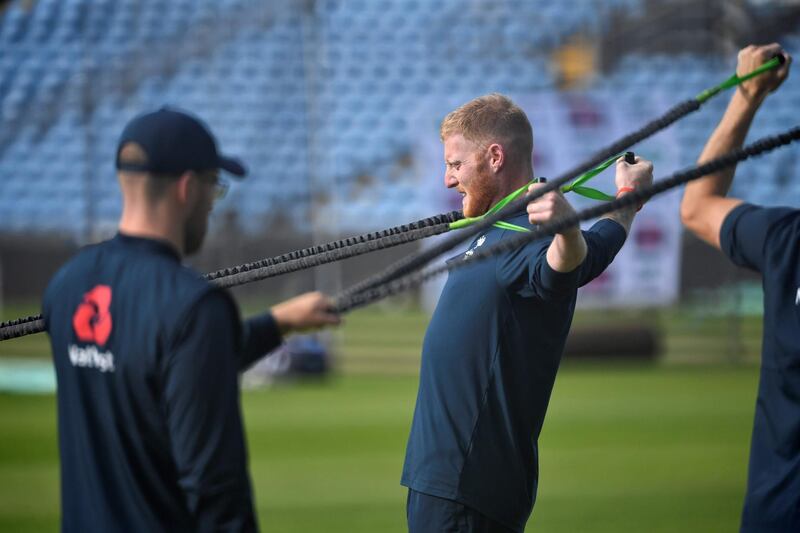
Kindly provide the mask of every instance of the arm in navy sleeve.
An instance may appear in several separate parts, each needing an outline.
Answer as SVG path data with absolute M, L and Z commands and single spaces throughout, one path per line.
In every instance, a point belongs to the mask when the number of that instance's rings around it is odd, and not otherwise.
M 552 269 L 547 262 L 546 253 L 553 238 L 548 238 L 532 242 L 507 254 L 501 255 L 498 259 L 496 265 L 496 279 L 499 284 L 524 297 L 537 297 L 545 300 L 557 296 L 560 291 L 551 291 L 550 289 L 561 287 L 568 287 L 574 285 L 574 272 L 566 273 L 559 273 Z
M 797 214 L 797 210 L 785 207 L 766 208 L 748 204 L 741 204 L 730 211 L 724 220 L 720 230 L 719 240 L 721 249 L 736 265 L 748 268 L 763 273 L 764 261 L 764 254 L 771 230 L 783 224 L 779 224 L 790 215 Z M 791 241 L 786 244 L 792 246 L 796 233 L 792 233 L 786 237 Z
M 265 313 L 246 320 L 243 325 L 243 340 L 242 349 L 240 357 L 239 370 L 244 371 L 251 365 L 266 354 L 279 346 L 282 342 L 282 337 L 274 318 L 271 313 Z
M 164 359 L 164 398 L 169 436 L 178 474 L 178 483 L 184 492 L 186 504 L 195 521 L 192 529 L 196 531 L 256 531 L 247 466 L 246 450 L 240 410 L 237 362 L 241 331 L 236 309 L 229 297 L 219 291 L 211 291 L 202 297 L 187 314 L 173 338 L 170 351 Z
M 545 300 L 557 298 L 570 293 L 595 278 L 609 265 L 623 245 L 626 237 L 625 231 L 619 223 L 609 219 L 603 219 L 594 224 L 589 230 L 582 232 L 587 244 L 587 255 L 582 264 L 571 272 L 564 273 L 556 271 L 549 266 L 546 256 L 551 239 L 547 239 L 534 242 L 499 259 L 497 272 L 498 282 L 511 288 L 523 296 L 535 296 Z
M 583 232 L 587 247 L 587 255 L 583 263 L 578 267 L 579 273 L 578 286 L 582 287 L 600 275 L 611 263 L 624 244 L 627 236 L 625 229 L 617 222 L 608 218 L 597 221 L 588 231 Z

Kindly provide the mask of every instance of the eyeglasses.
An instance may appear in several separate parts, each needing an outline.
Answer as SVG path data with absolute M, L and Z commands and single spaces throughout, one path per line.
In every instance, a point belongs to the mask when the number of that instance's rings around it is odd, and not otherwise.
M 215 201 L 223 199 L 226 195 L 228 191 L 229 187 L 229 182 L 223 181 L 218 178 L 216 182 L 214 183 L 215 189 L 214 197 Z
M 229 184 L 220 178 L 218 174 L 214 173 L 198 173 L 197 175 L 200 180 L 213 185 L 214 189 L 214 201 L 220 200 L 225 197 L 229 188 Z

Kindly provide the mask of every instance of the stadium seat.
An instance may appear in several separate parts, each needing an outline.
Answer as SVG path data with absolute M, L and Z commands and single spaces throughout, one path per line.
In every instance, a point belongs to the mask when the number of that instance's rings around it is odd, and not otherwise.
M 14 51 L 0 54 L 0 130 L 15 129 L 15 138 L 0 145 L 0 170 L 8 183 L 0 200 L 0 216 L 23 229 L 42 228 L 39 204 L 53 207 L 46 199 L 16 202 L 8 197 L 54 194 L 62 208 L 73 214 L 61 229 L 84 232 L 86 167 L 94 170 L 103 199 L 96 213 L 104 225 L 119 215 L 112 164 L 115 141 L 124 123 L 133 115 L 168 103 L 196 112 L 210 123 L 226 150 L 241 156 L 251 169 L 251 178 L 236 184 L 225 204 L 240 207 L 250 220 L 261 220 L 278 207 L 309 193 L 309 177 L 334 184 L 342 197 L 354 199 L 345 205 L 330 205 L 344 225 L 373 224 L 376 228 L 434 211 L 438 204 L 413 185 L 418 177 L 412 169 L 398 175 L 397 162 L 409 152 L 419 108 L 440 118 L 456 104 L 492 90 L 525 95 L 552 89 L 556 82 L 547 51 L 578 31 L 600 33 L 618 10 L 643 10 L 644 0 L 583 1 L 569 4 L 542 0 L 508 0 L 490 12 L 457 0 L 325 0 L 315 3 L 317 53 L 309 63 L 301 2 L 278 3 L 281 11 L 251 0 L 172 0 L 168 3 L 151 0 L 39 0 L 29 12 L 15 2 L 0 15 L 0 47 Z M 596 76 L 586 92 L 613 93 L 634 112 L 647 108 L 647 91 L 653 87 L 687 98 L 729 72 L 730 64 L 684 53 L 676 55 L 628 55 L 607 76 Z M 692 161 L 724 109 L 724 98 L 675 126 L 680 162 Z M 746 192 L 760 198 L 798 192 L 797 171 L 787 176 L 784 161 L 767 159 L 758 171 L 759 185 Z M 800 89 L 788 83 L 771 102 L 776 112 L 758 117 L 752 136 L 783 130 L 800 103 Z M 63 159 L 82 162 L 68 172 L 53 174 L 52 163 Z M 790 51 L 800 51 L 799 35 L 785 39 Z M 357 179 L 367 173 L 375 178 L 366 186 Z M 489 50 L 503 50 L 502 65 Z M 139 68 L 142 75 L 128 76 L 130 68 Z M 314 159 L 308 162 L 313 139 Z M 248 226 L 260 232 L 260 223 Z

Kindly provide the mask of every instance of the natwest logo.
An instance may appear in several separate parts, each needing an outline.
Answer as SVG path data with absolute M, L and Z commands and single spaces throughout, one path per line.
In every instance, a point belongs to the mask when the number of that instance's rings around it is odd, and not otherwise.
M 106 285 L 98 285 L 84 295 L 83 302 L 80 303 L 73 316 L 73 327 L 79 341 L 92 342 L 100 346 L 105 345 L 112 331 L 112 318 L 109 310 L 112 297 L 112 289 Z

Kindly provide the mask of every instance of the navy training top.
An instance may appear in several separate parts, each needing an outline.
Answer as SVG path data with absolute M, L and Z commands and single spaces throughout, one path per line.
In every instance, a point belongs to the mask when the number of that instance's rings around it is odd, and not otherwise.
M 587 259 L 571 273 L 558 273 L 547 264 L 546 253 L 552 238 L 534 241 L 521 248 L 450 272 L 427 330 L 423 344 L 419 388 L 401 483 L 416 491 L 460 502 L 517 531 L 523 531 L 535 500 L 538 478 L 538 439 L 575 306 L 577 289 L 603 272 L 623 245 L 627 234 L 621 224 L 605 218 L 583 233 L 588 247 Z M 474 240 L 467 252 L 448 261 L 461 261 L 478 247 L 491 245 L 516 234 L 511 231 L 493 228 Z M 518 213 L 507 221 L 530 228 L 526 213 Z
M 62 532 L 104 532 L 257 531 L 247 466 L 247 457 L 239 403 L 238 372 L 280 343 L 280 335 L 270 314 L 262 315 L 241 324 L 236 306 L 228 293 L 211 285 L 194 271 L 181 265 L 177 252 L 166 242 L 117 234 L 112 240 L 84 248 L 54 275 L 44 295 L 43 313 L 56 368 L 61 482 Z
M 761 273 L 763 278 L 764 316 L 761 366 L 750 454 L 747 487 L 741 526 L 741 532 L 800 532 L 800 210 L 783 207 L 765 208 L 743 203 L 732 210 L 723 223 L 720 234 L 721 250 L 736 264 Z

